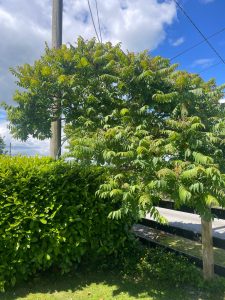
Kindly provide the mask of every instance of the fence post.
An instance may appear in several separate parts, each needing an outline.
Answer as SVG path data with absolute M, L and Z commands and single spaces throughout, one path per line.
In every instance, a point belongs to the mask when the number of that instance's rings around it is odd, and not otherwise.
M 202 216 L 201 218 L 202 232 L 202 249 L 203 269 L 203 275 L 205 280 L 211 280 L 214 276 L 214 259 L 213 248 L 212 229 L 212 221 L 205 220 Z

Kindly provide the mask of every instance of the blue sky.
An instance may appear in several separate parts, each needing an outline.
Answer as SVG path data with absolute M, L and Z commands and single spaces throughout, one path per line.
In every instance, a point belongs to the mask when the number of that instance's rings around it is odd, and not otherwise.
M 152 55 L 159 55 L 170 58 L 203 40 L 200 35 L 175 4 L 173 0 L 108 0 L 106 1 L 98 1 L 100 19 L 102 28 L 103 41 L 122 42 L 123 49 L 137 52 L 142 50 L 149 49 Z M 9 67 L 13 67 L 26 63 L 31 63 L 40 56 L 43 51 L 45 42 L 51 44 L 51 0 L 10 0 L 0 1 L 0 40 L 5 42 L 0 46 L 0 101 L 4 100 L 8 103 L 13 104 L 12 96 L 16 88 L 13 78 L 9 71 Z M 204 34 L 209 36 L 225 27 L 225 0 L 179 0 L 184 9 Z M 179 68 L 190 72 L 199 73 L 206 80 L 214 77 L 219 85 L 225 82 L 225 67 L 223 63 L 209 69 L 213 64 L 220 63 L 219 59 L 205 42 L 191 51 L 173 60 L 174 63 L 179 63 Z M 64 10 L 63 43 L 74 43 L 79 35 L 88 39 L 95 35 L 88 8 L 87 1 L 81 0 L 64 0 Z M 0 135 L 5 137 L 7 148 L 12 143 L 13 154 L 36 155 L 49 155 L 49 141 L 38 141 L 31 138 L 25 143 L 12 139 L 7 126 L 7 120 L 5 112 L 0 108 Z M 219 53 L 225 58 L 224 48 L 225 44 L 225 31 L 210 39 L 210 41 Z M 95 0 L 90 0 L 94 15 L 96 20 Z
M 171 58 L 188 48 L 203 40 L 203 39 L 194 27 L 179 9 L 177 11 L 177 19 L 173 22 L 172 26 L 168 26 L 166 30 L 167 34 L 167 37 L 159 47 L 152 52 L 153 55 L 162 55 Z M 204 43 L 199 46 L 179 57 L 173 60 L 173 62 L 179 63 L 181 69 L 184 69 L 190 72 L 199 73 L 206 80 L 212 78 L 216 78 L 218 84 L 225 83 L 225 65 L 222 63 L 216 66 L 209 68 L 212 65 L 221 61 L 207 44 L 208 43 Z M 182 1 L 183 7 L 187 13 L 203 33 L 205 36 L 209 36 L 225 27 L 225 20 L 224 16 L 225 8 L 225 1 L 221 0 L 208 1 L 186 0 L 187 1 Z M 216 49 L 225 60 L 225 53 L 224 49 L 225 45 L 225 30 L 209 40 Z M 172 45 L 174 41 L 178 41 L 178 46 Z M 180 46 L 179 43 L 179 38 L 180 40 Z

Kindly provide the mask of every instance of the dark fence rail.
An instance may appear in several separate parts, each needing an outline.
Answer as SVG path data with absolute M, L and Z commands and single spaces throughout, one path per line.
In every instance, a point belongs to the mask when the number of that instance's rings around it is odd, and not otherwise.
M 188 258 L 189 261 L 193 263 L 197 266 L 201 268 L 203 267 L 203 264 L 201 259 L 197 257 L 190 255 L 181 251 L 179 251 L 164 245 L 162 245 L 156 242 L 137 235 L 140 241 L 144 244 L 149 247 L 159 247 L 164 249 L 169 252 L 175 253 L 175 254 L 184 256 L 184 257 Z M 214 269 L 215 273 L 221 276 L 225 277 L 225 268 L 221 266 L 215 264 L 214 267 Z
M 184 229 L 169 225 L 164 225 L 152 220 L 147 219 L 143 218 L 139 223 L 145 226 L 146 226 L 160 230 L 161 230 L 165 232 L 173 234 L 195 241 L 201 241 L 201 234 L 190 230 Z M 225 240 L 215 237 L 213 237 L 213 245 L 218 248 L 225 249 Z

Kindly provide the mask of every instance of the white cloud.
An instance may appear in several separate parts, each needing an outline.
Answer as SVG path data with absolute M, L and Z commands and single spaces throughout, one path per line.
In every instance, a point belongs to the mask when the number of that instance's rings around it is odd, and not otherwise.
M 105 41 L 111 40 L 113 43 L 122 42 L 123 48 L 134 51 L 138 51 L 146 49 L 155 49 L 165 37 L 165 25 L 171 25 L 176 16 L 176 7 L 173 1 L 165 1 L 161 4 L 156 0 L 109 0 L 99 2 L 99 14 L 103 37 L 104 42 Z M 81 35 L 86 38 L 93 37 L 95 34 L 86 1 L 76 0 L 78 1 L 68 0 L 65 4 L 64 35 L 64 42 L 74 41 L 77 35 Z M 97 26 L 97 21 L 94 1 L 90 1 Z
M 49 140 L 47 140 L 41 141 L 33 138 L 29 138 L 26 142 L 19 142 L 21 141 L 15 139 L 11 136 L 7 127 L 8 123 L 7 121 L 1 121 L 0 124 L 0 136 L 4 138 L 4 141 L 6 145 L 6 149 L 9 153 L 10 144 L 11 142 L 11 151 L 12 155 L 19 155 L 17 154 L 26 155 L 37 155 L 45 156 L 49 155 Z
M 34 0 L 30 1 L 24 0 L 8 0 L 3 2 L 0 1 L 0 38 L 2 42 L 0 50 L 0 74 L 1 92 L 0 99 L 3 98 L 8 102 L 12 102 L 12 93 L 16 86 L 12 84 L 13 79 L 7 68 L 23 64 L 26 62 L 31 63 L 38 58 L 43 50 L 45 40 L 50 44 L 51 38 L 51 0 Z M 156 0 L 109 0 L 99 2 L 99 12 L 103 38 L 103 41 L 122 42 L 124 48 L 133 51 L 138 51 L 146 49 L 155 49 L 166 36 L 165 27 L 171 24 L 176 16 L 176 8 L 174 2 L 168 0 L 160 3 Z M 64 4 L 63 37 L 64 43 L 70 42 L 74 43 L 79 35 L 89 39 L 95 35 L 88 8 L 87 2 L 82 0 L 66 0 Z M 91 1 L 94 16 L 96 20 L 95 2 Z
M 9 103 L 13 103 L 12 98 L 13 92 L 16 88 L 13 77 L 7 69 L 26 63 L 31 63 L 40 56 L 43 51 L 45 40 L 50 44 L 51 40 L 51 0 L 12 0 L 0 1 L 0 38 L 1 42 L 0 53 L 0 102 L 3 100 Z M 103 37 L 103 41 L 110 41 L 114 43 L 122 42 L 123 48 L 133 51 L 138 51 L 146 49 L 155 49 L 164 39 L 166 35 L 166 26 L 171 25 L 176 17 L 176 8 L 174 1 L 168 0 L 161 2 L 154 0 L 109 0 L 99 2 L 99 13 Z M 87 39 L 95 35 L 88 8 L 87 1 L 81 0 L 68 0 L 64 2 L 63 39 L 64 43 L 74 43 L 79 35 Z M 95 1 L 91 0 L 91 4 L 96 21 Z
M 200 67 L 204 69 L 205 68 L 212 66 L 214 63 L 214 59 L 212 58 L 203 58 L 195 60 L 192 64 L 192 67 Z
M 184 37 L 181 37 L 175 40 L 172 40 L 170 41 L 171 45 L 175 47 L 179 46 L 184 43 L 185 40 Z
M 22 142 L 18 140 L 13 138 L 8 129 L 8 124 L 9 124 L 6 119 L 6 114 L 4 110 L 0 109 L 0 136 L 4 138 L 4 141 L 6 145 L 6 149 L 9 153 L 10 145 L 11 142 L 11 151 L 12 155 L 27 155 L 32 156 L 34 155 L 49 156 L 50 141 L 49 139 L 41 140 L 35 139 L 31 137 L 25 142 Z M 67 151 L 65 148 L 68 144 L 66 140 L 63 144 L 62 149 L 62 153 L 64 153 Z M 64 135 L 62 138 L 63 139 Z
M 9 0 L 1 4 L 0 5 L 0 25 L 1 29 L 0 34 L 1 43 L 0 54 L 0 80 L 1 88 L 0 101 L 3 100 L 12 103 L 12 95 L 15 88 L 13 77 L 9 71 L 9 67 L 14 67 L 21 64 L 33 62 L 40 54 L 44 47 L 44 41 L 50 41 L 50 33 L 49 28 L 50 24 L 50 20 L 47 22 L 45 9 L 42 13 L 41 6 L 37 3 L 42 1 L 32 1 L 32 6 L 30 1 L 22 0 L 18 1 L 18 5 L 15 5 L 15 1 Z

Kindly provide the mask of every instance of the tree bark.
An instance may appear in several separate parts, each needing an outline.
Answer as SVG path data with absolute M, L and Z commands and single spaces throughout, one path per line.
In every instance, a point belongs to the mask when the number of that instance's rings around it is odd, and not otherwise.
M 205 280 L 211 280 L 214 276 L 214 259 L 213 248 L 212 229 L 212 220 L 208 221 L 202 218 L 201 217 L 202 233 L 202 248 L 203 268 L 203 275 Z

